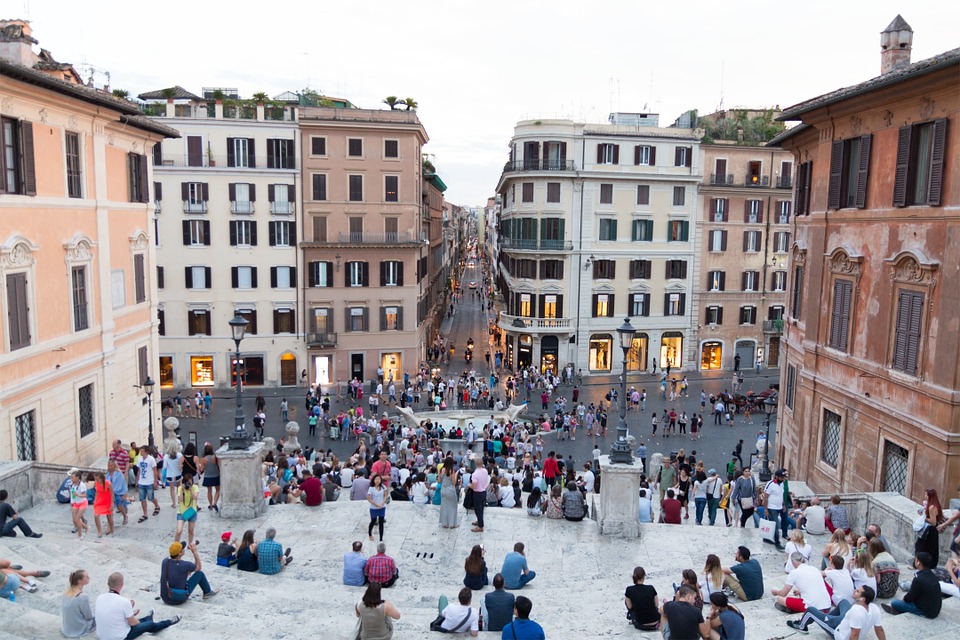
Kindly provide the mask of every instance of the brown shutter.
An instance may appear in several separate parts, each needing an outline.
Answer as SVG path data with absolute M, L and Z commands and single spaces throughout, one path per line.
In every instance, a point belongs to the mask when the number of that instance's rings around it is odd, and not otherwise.
M 154 201 L 160 201 L 163 199 L 162 192 L 162 182 L 154 182 Z
M 143 154 L 138 154 L 137 159 L 139 166 L 138 184 L 139 188 L 139 202 L 145 203 L 149 202 L 148 163 L 147 156 Z
M 762 223 L 763 221 L 764 209 L 764 202 L 760 199 L 758 202 L 758 223 Z
M 256 168 L 255 140 L 254 138 L 248 138 L 248 148 L 249 168 Z
M 680 278 L 682 279 L 686 279 L 687 277 L 687 261 L 682 259 L 681 263 L 680 274 Z
M 749 231 L 744 231 L 743 234 L 743 245 L 742 249 L 744 252 L 748 251 L 748 245 Z
M 945 148 L 947 121 L 946 119 L 939 119 L 934 122 L 934 131 L 931 158 L 931 165 L 929 185 L 929 193 L 927 204 L 931 206 L 940 206 L 941 202 L 942 181 L 945 152 Z
M 912 126 L 904 126 L 899 129 L 896 162 L 895 178 L 892 204 L 896 207 L 902 207 L 906 206 L 906 199 L 908 187 L 908 174 L 912 132 Z
M 794 200 L 795 204 L 795 213 L 798 215 L 802 215 L 804 211 L 804 202 L 803 198 L 804 194 L 803 185 L 807 167 L 807 163 L 800 163 L 797 168 L 797 172 L 795 190 L 795 196 Z
M 725 291 L 725 273 L 726 272 L 722 271 L 719 274 L 719 290 L 721 291 Z
M 597 312 L 598 308 L 598 294 L 593 294 L 591 304 L 591 317 L 599 317 Z
M 382 261 L 379 263 L 380 267 L 380 286 L 382 287 L 386 286 L 386 278 L 387 262 Z
M 607 317 L 615 317 L 615 294 L 608 294 Z
M 692 147 L 686 147 L 686 151 L 685 166 L 689 168 L 690 167 L 692 166 Z
M 727 231 L 722 229 L 721 234 L 721 251 L 726 251 L 727 247 Z
M 201 187 L 202 199 L 203 202 L 209 202 L 209 196 L 208 183 L 201 183 Z
M 269 183 L 268 188 L 268 200 L 271 204 L 275 202 L 275 185 Z
M 185 182 L 181 182 L 181 198 L 185 203 L 189 198 L 189 183 Z
M 397 262 L 397 286 L 404 286 L 403 272 L 403 268 L 404 266 L 403 262 Z
M 744 222 L 749 223 L 750 210 L 751 204 L 751 200 L 747 199 L 744 203 Z
M 828 193 L 828 209 L 839 209 L 843 168 L 844 145 L 843 141 L 833 141 L 832 145 L 830 171 Z
M 868 179 L 869 164 L 872 138 L 871 133 L 860 137 L 860 154 L 857 175 L 857 181 L 855 199 L 855 206 L 858 208 L 865 208 Z
M 650 147 L 649 162 L 649 166 L 655 166 L 656 151 L 656 147 L 651 145 Z
M 210 220 L 204 220 L 200 222 L 202 222 L 204 237 L 204 246 L 210 246 L 211 242 L 210 225 Z
M 183 244 L 186 246 L 190 245 L 191 241 L 190 224 L 190 220 L 182 220 L 182 232 Z
M 22 145 L 23 179 L 24 194 L 30 196 L 36 195 L 36 177 L 33 126 L 32 122 L 22 121 L 20 124 L 20 130 Z
M 566 156 L 567 142 L 560 142 L 560 159 L 562 166 L 561 168 L 565 168 Z
M 741 291 L 746 291 L 747 289 L 747 282 L 748 272 L 744 271 L 741 276 Z
M 369 262 L 362 262 L 361 265 L 362 282 L 362 286 L 366 287 L 369 286 Z
M 275 145 L 271 144 L 275 140 L 267 140 L 267 168 L 275 168 L 278 166 L 276 157 L 274 151 Z
M 681 147 L 675 147 L 675 166 L 681 166 Z
M 236 201 L 236 183 L 229 183 L 228 188 L 229 200 L 232 202 Z
M 226 140 L 227 146 L 227 167 L 235 167 L 235 155 L 234 142 L 235 138 L 228 137 Z
M 255 202 L 256 200 L 256 185 L 252 183 L 248 185 L 249 198 L 251 202 Z
M 634 164 L 639 166 L 640 162 L 640 159 L 641 147 L 642 146 L 639 145 L 635 146 L 634 160 Z
M 308 286 L 313 287 L 317 285 L 317 268 L 318 262 L 311 262 L 307 264 Z
M 724 198 L 721 199 L 722 215 L 722 221 L 727 223 L 729 212 L 729 199 Z
M 679 293 L 679 304 L 678 315 L 685 315 L 685 293 Z
M 664 293 L 664 300 L 663 315 L 666 316 L 672 315 L 670 313 L 670 293 Z
M 813 161 L 807 161 L 807 169 L 805 173 L 805 178 L 803 186 L 803 199 L 805 208 L 804 213 L 808 216 L 810 212 L 811 202 L 812 168 Z
M 287 185 L 288 195 L 288 199 L 287 197 L 289 203 L 294 203 L 296 199 L 296 189 L 295 185 Z
M 721 305 L 717 310 L 716 324 L 720 325 L 723 324 L 723 308 Z
M 604 152 L 603 154 L 604 147 L 604 143 L 597 143 L 597 158 L 596 163 L 600 165 L 603 161 Z
M 711 198 L 709 201 L 709 212 L 708 218 L 711 222 L 714 220 L 718 199 L 716 198 Z
M 613 164 L 619 164 L 619 145 L 614 145 L 613 148 Z
M 559 293 L 556 297 L 556 316 L 559 318 L 563 317 L 563 295 Z

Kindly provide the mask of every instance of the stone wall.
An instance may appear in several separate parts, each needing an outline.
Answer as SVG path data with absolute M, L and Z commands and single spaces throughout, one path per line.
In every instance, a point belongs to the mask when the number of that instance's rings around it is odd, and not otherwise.
M 0 489 L 6 489 L 9 494 L 8 502 L 19 512 L 24 511 L 41 503 L 55 500 L 56 493 L 71 467 L 67 465 L 61 465 L 32 462 L 22 462 L 2 461 L 0 465 Z M 87 467 L 78 467 L 85 477 L 89 471 L 105 471 L 105 466 L 97 468 Z

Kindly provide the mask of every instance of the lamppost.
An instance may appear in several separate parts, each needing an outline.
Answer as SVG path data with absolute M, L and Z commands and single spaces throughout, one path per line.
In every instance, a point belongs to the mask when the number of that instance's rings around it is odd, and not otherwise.
M 229 321 L 236 349 L 235 354 L 236 411 L 235 418 L 235 428 L 229 439 L 229 449 L 246 449 L 250 443 L 250 438 L 245 428 L 245 416 L 242 404 L 242 387 L 239 346 L 244 336 L 249 321 L 238 315 Z
M 633 464 L 633 457 L 631 448 L 627 442 L 626 407 L 626 391 L 627 355 L 632 346 L 636 330 L 630 323 L 627 317 L 622 325 L 616 329 L 623 354 L 623 371 L 621 379 L 620 406 L 620 418 L 617 433 L 617 440 L 611 445 L 610 462 L 614 463 Z
M 776 397 L 769 397 L 763 400 L 763 408 L 766 415 L 764 425 L 765 425 L 764 456 L 764 463 L 759 475 L 761 482 L 769 482 L 772 476 L 772 473 L 769 466 L 769 437 L 771 417 L 776 413 L 778 403 Z
M 154 390 L 155 382 L 148 374 L 146 379 L 141 383 L 147 395 L 148 413 L 148 444 L 152 450 L 155 444 L 153 429 L 152 402 L 152 394 Z

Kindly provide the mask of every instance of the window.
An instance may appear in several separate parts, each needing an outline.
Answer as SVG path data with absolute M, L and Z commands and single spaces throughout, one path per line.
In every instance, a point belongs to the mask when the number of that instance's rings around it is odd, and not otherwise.
M 794 274 L 791 307 L 791 317 L 799 320 L 802 309 L 802 295 L 803 285 L 804 267 L 800 265 L 796 265 L 794 270 Z
M 727 239 L 727 230 L 719 230 L 715 229 L 710 231 L 710 238 L 709 251 L 714 252 L 722 252 L 726 251 Z
M 158 329 L 158 333 L 161 337 L 166 335 L 165 326 L 165 313 L 164 309 L 157 309 Z
M 333 287 L 333 282 L 332 274 L 333 272 L 333 263 L 321 261 L 308 262 L 308 286 L 313 287 Z
M 762 200 L 750 199 L 745 201 L 744 218 L 744 222 L 750 224 L 763 223 L 763 204 Z
M 35 411 L 31 410 L 15 417 L 15 431 L 17 458 L 20 461 L 33 461 L 37 459 L 36 446 L 36 430 Z
M 647 145 L 637 145 L 635 148 L 635 154 L 634 161 L 635 165 L 640 165 L 651 166 L 655 165 L 655 147 Z
M 351 242 L 362 242 L 363 236 L 363 218 L 360 216 L 350 216 L 348 219 L 348 225 L 350 238 Z
M 668 293 L 670 292 L 664 294 L 664 316 L 668 316 L 685 315 L 685 293 Z
M 540 279 L 562 279 L 564 262 L 561 260 L 540 260 Z
M 732 184 L 733 180 L 733 175 L 728 178 L 727 169 L 727 160 L 719 158 L 715 160 L 715 172 L 711 178 L 711 184 L 718 185 L 722 185 L 730 183 Z
M 554 319 L 562 316 L 562 295 L 542 295 L 539 297 L 540 303 L 540 317 L 545 318 Z
M 384 230 L 387 242 L 394 243 L 398 241 L 398 234 L 399 220 L 395 217 L 384 218 Z
M 914 205 L 940 206 L 941 198 L 947 119 L 939 119 L 934 121 L 901 127 L 899 131 L 893 199 L 893 206 L 900 207 Z
M 183 244 L 186 246 L 210 246 L 210 221 L 206 220 L 201 220 L 191 219 L 181 221 L 183 236 Z
M 561 218 L 543 218 L 541 221 L 541 227 L 540 248 L 545 250 L 550 249 L 564 249 L 564 220 Z
M 2 180 L 0 180 L 0 193 L 30 195 L 36 195 L 36 179 L 34 159 L 34 148 L 32 123 L 6 118 L 0 118 L 0 171 L 2 171 Z M 136 202 L 133 191 L 130 190 L 130 201 Z
M 740 306 L 740 325 L 752 325 L 756 324 L 757 310 L 756 306 Z
M 516 271 L 515 277 L 527 279 L 535 279 L 537 272 L 537 261 L 532 259 L 520 259 L 515 261 Z
M 294 146 L 294 141 L 286 139 L 267 139 L 267 167 L 277 169 L 292 169 L 296 168 Z
M 665 277 L 668 279 L 685 279 L 687 276 L 687 260 L 667 260 L 665 263 Z
M 231 204 L 231 213 L 254 213 L 254 202 L 256 199 L 256 188 L 254 184 L 242 183 L 230 183 L 228 186 L 228 193 Z
M 791 201 L 778 201 L 778 214 L 776 222 L 779 224 L 789 224 L 789 220 L 791 211 Z
M 794 408 L 794 404 L 796 381 L 796 368 L 792 365 L 788 365 L 786 375 L 786 387 L 784 395 L 785 403 L 788 408 L 792 410 Z
M 632 222 L 631 237 L 632 241 L 653 241 L 653 230 L 654 220 L 633 220 Z
M 141 303 L 146 301 L 145 255 L 137 254 L 133 256 L 134 264 L 134 276 L 135 298 L 135 303 Z
M 600 204 L 613 204 L 613 185 L 608 183 L 604 183 L 600 185 Z
M 909 454 L 908 450 L 888 440 L 884 440 L 882 475 L 882 491 L 905 494 L 907 486 L 907 478 L 909 467 Z
M 668 222 L 668 241 L 673 242 L 687 242 L 689 239 L 689 222 L 684 220 L 672 220 Z
M 629 277 L 632 279 L 651 279 L 652 263 L 650 260 L 631 260 L 629 264 Z
M 229 222 L 230 228 L 230 245 L 240 247 L 252 247 L 257 245 L 257 225 L 256 221 L 250 220 L 234 220 Z
M 280 289 L 294 288 L 296 281 L 296 268 L 289 266 L 275 266 L 271 268 L 271 288 Z
M 380 307 L 380 316 L 381 331 L 403 331 L 402 320 L 402 307 L 392 306 Z
M 615 241 L 617 237 L 617 220 L 613 218 L 600 218 L 599 223 L 599 241 Z
M 295 313 L 293 309 L 289 308 L 282 308 L 274 310 L 273 314 L 274 334 L 291 334 L 296 333 Z
M 773 239 L 773 251 L 776 253 L 787 253 L 789 249 L 790 233 L 788 232 L 774 232 Z
M 692 161 L 692 147 L 675 147 L 675 166 L 680 167 L 691 167 Z
M 784 307 L 781 305 L 771 305 L 768 309 L 768 320 L 782 320 L 784 315 Z
M 614 294 L 594 294 L 592 307 L 593 311 L 592 317 L 614 317 Z
M 255 142 L 253 138 L 231 138 L 227 137 L 227 163 L 228 167 L 246 168 L 256 168 L 255 155 Z
M 359 202 L 363 201 L 363 175 L 349 175 L 349 201 L 354 202 Z
M 384 177 L 384 202 L 399 202 L 399 177 L 397 176 L 388 175 Z
M 149 191 L 147 181 L 147 159 L 145 155 L 133 153 L 128 153 L 128 185 L 129 201 L 144 203 L 148 202 Z M 27 195 L 33 195 L 28 192 Z
M 327 220 L 326 216 L 318 215 L 320 216 L 313 216 L 312 220 L 313 242 L 327 242 Z
M 559 203 L 560 201 L 561 186 L 560 183 L 553 182 L 547 183 L 547 188 L 546 203 Z
M 597 145 L 597 164 L 619 164 L 619 145 L 608 143 L 601 143 Z
M 638 185 L 637 190 L 637 205 L 650 205 L 650 185 Z
M 209 199 L 209 192 L 207 183 L 193 182 L 183 182 L 181 185 L 181 192 L 185 213 L 205 213 L 207 210 L 207 203 Z
M 710 325 L 720 325 L 723 321 L 723 308 L 720 306 L 707 306 L 705 309 L 705 324 Z
M 743 237 L 743 252 L 758 252 L 761 250 L 762 238 L 762 231 L 745 231 Z
M 71 271 L 72 302 L 74 331 L 81 331 L 89 328 L 88 303 L 86 275 L 86 267 L 73 267 Z
M 81 167 L 80 144 L 79 134 L 72 132 L 66 132 L 65 139 L 67 190 L 68 197 L 75 198 L 82 198 L 82 184 Z
M 781 292 L 786 290 L 786 271 L 778 270 L 771 273 L 771 290 Z
M 707 289 L 710 291 L 725 291 L 725 271 L 709 271 L 707 275 Z
M 830 331 L 828 345 L 833 348 L 843 351 L 848 351 L 848 341 L 853 281 L 837 278 L 834 283 Z
M 346 330 L 349 332 L 362 332 L 367 331 L 368 321 L 368 310 L 364 307 L 348 307 L 346 310 Z
M 595 260 L 593 263 L 593 279 L 611 279 L 615 278 L 615 274 L 616 260 Z
M 348 151 L 347 155 L 350 157 L 363 157 L 363 140 L 358 138 L 348 138 Z
M 257 287 L 257 268 L 249 266 L 235 266 L 231 268 L 231 286 L 235 289 L 252 289 Z
M 155 213 L 161 213 L 162 209 L 162 183 L 154 181 L 153 185 L 154 191 L 154 197 Z M 157 246 L 159 246 L 159 237 L 157 240 Z
M 924 293 L 910 290 L 899 290 L 892 367 L 910 375 L 916 375 L 921 341 L 924 298 Z
M 326 174 L 312 174 L 312 200 L 317 201 L 323 201 L 327 200 L 327 178 Z
M 295 246 L 295 223 L 291 221 L 271 221 L 268 226 L 269 230 L 269 242 L 270 246 L 285 247 L 290 247 Z
M 258 315 L 255 308 L 241 308 L 235 310 L 235 314 L 247 320 L 248 323 L 245 332 L 248 335 L 256 335 L 258 331 L 257 323 Z
M 27 293 L 27 273 L 12 273 L 6 275 L 8 330 L 9 348 L 12 351 L 31 345 L 30 322 L 29 314 L 30 310 Z
M 399 158 L 399 140 L 384 140 L 384 158 Z
M 532 311 L 531 294 L 519 294 L 519 298 L 518 311 L 520 316 L 525 317 L 532 317 Z
M 327 308 L 316 307 L 312 309 L 311 332 L 319 334 L 328 334 L 333 332 L 333 321 L 331 309 Z
M 632 316 L 639 316 L 646 317 L 650 315 L 650 293 L 629 294 L 629 314 Z
M 757 271 L 748 270 L 742 273 L 742 285 L 741 290 L 743 291 L 754 292 L 759 290 L 759 272 Z
M 403 263 L 399 261 L 384 261 L 380 263 L 380 287 L 393 286 L 403 286 Z
M 310 140 L 311 144 L 311 155 L 316 156 L 326 156 L 326 137 L 321 137 L 311 136 Z
M 188 312 L 188 335 L 211 335 L 211 319 L 209 310 L 194 309 Z
M 158 265 L 156 268 L 157 278 L 157 283 L 158 289 L 163 289 L 165 285 L 164 280 L 164 267 Z
M 673 206 L 684 206 L 685 202 L 685 195 L 686 189 L 682 186 L 673 186 Z
M 835 468 L 838 466 L 841 440 L 841 416 L 828 409 L 823 409 L 823 422 L 822 437 L 820 457 L 822 461 Z
M 809 215 L 810 211 L 810 193 L 812 181 L 812 161 L 808 161 L 800 164 L 798 167 L 797 181 L 795 191 L 796 215 Z M 896 189 L 894 196 L 896 200 Z
M 294 205 L 296 198 L 296 185 L 272 184 L 268 186 L 268 197 L 270 204 L 270 210 L 271 214 L 292 214 L 294 211 Z
M 187 289 L 194 289 L 196 290 L 207 289 L 211 287 L 211 268 L 203 266 L 187 266 L 185 269 L 185 285 Z
M 531 182 L 526 182 L 521 184 L 521 202 L 526 203 L 532 203 L 534 200 L 534 184 Z
M 831 152 L 830 177 L 828 189 L 828 209 L 848 208 L 864 208 L 866 204 L 866 195 L 868 180 L 869 160 L 872 136 L 868 134 L 857 138 L 833 141 Z
M 78 389 L 78 415 L 80 435 L 81 439 L 94 433 L 95 429 L 94 412 L 94 403 L 93 384 L 89 384 L 83 386 Z
M 710 205 L 711 219 L 714 222 L 728 222 L 729 199 L 725 198 L 713 198 Z
M 345 286 L 352 287 L 364 287 L 368 286 L 368 282 L 367 263 L 359 261 L 351 261 L 346 263 Z

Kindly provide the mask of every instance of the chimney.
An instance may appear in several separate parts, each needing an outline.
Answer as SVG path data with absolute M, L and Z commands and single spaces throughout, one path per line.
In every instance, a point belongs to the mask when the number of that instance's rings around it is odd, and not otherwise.
M 0 58 L 32 68 L 39 58 L 32 48 L 38 41 L 32 37 L 32 32 L 29 21 L 18 19 L 0 20 Z
M 910 65 L 911 59 L 911 54 L 913 30 L 898 13 L 895 19 L 891 22 L 881 34 L 881 76 Z

